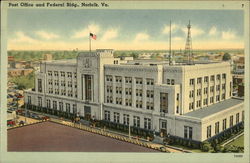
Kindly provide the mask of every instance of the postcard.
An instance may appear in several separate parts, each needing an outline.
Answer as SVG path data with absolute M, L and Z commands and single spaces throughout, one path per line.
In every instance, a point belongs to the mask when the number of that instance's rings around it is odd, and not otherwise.
M 249 102 L 249 1 L 96 1 L 4 1 L 1 6 L 1 79 L 0 87 L 1 129 L 1 162 L 170 162 L 220 162 L 249 163 Z

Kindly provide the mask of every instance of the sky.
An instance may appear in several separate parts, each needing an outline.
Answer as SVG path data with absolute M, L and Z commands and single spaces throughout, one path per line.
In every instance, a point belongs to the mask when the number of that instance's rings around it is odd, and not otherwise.
M 233 49 L 244 48 L 244 40 L 243 36 L 244 28 L 243 11 L 239 10 L 148 10 L 104 10 L 100 9 L 96 10 L 86 9 L 82 10 L 54 9 L 8 9 L 8 50 L 71 50 L 75 49 L 84 50 L 89 50 L 89 31 L 97 35 L 97 39 L 91 41 L 91 45 L 92 49 L 101 49 L 105 48 L 119 50 L 169 50 L 169 25 L 171 19 L 172 25 L 172 49 L 184 49 L 187 35 L 187 23 L 191 20 L 191 29 L 192 45 L 193 49 Z

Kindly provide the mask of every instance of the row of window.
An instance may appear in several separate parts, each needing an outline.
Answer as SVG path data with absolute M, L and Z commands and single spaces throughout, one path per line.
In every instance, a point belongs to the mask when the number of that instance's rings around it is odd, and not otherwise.
M 197 84 L 201 84 L 202 82 L 202 77 L 200 77 L 196 79 L 197 80 Z M 209 80 L 209 76 L 205 76 L 204 79 L 204 83 L 207 83 Z M 195 79 L 190 79 L 190 83 L 188 84 L 193 85 L 195 84 L 195 80 Z M 211 75 L 210 77 L 210 81 L 215 81 L 215 75 Z M 220 80 L 221 78 L 221 74 L 217 74 L 216 77 L 217 80 Z M 226 79 L 226 75 L 224 72 L 222 75 L 222 79 Z
M 59 72 L 57 71 L 51 72 L 53 71 L 48 71 L 48 76 L 53 76 L 54 73 L 54 76 L 59 76 Z M 67 76 L 70 78 L 71 78 L 73 73 L 71 72 L 67 72 Z M 61 77 L 65 77 L 65 72 L 61 71 L 60 72 Z M 77 78 L 77 75 L 75 71 L 74 74 L 74 78 Z
M 202 91 L 202 89 L 197 89 L 196 91 L 196 95 L 199 96 L 201 95 Z M 189 97 L 191 98 L 194 97 L 194 90 L 191 90 L 189 93 Z M 205 87 L 203 90 L 203 94 L 208 94 L 208 87 Z M 211 86 L 210 89 L 210 93 L 213 93 L 214 91 L 214 86 Z M 216 85 L 216 91 L 220 91 L 220 85 Z M 225 90 L 225 84 L 222 84 L 222 90 Z
M 235 124 L 234 121 L 234 115 L 231 115 L 229 118 L 229 128 L 234 126 L 234 125 L 239 123 L 240 121 L 240 113 L 237 113 L 235 116 Z M 220 123 L 219 121 L 215 123 L 214 132 L 215 135 L 219 133 L 220 131 Z M 225 118 L 224 120 L 223 118 L 222 125 L 222 131 L 226 130 L 228 128 L 227 125 L 228 127 L 227 122 L 227 118 Z M 212 133 L 212 126 L 210 125 L 208 126 L 207 127 L 207 138 L 210 138 Z M 244 111 L 242 111 L 242 121 L 244 121 Z
M 150 130 L 152 128 L 151 125 L 152 125 L 151 123 L 151 119 L 149 118 L 144 118 L 144 129 L 146 129 Z M 136 127 L 140 128 L 141 127 L 140 124 L 140 117 L 138 116 L 133 116 L 133 126 Z M 121 123 L 121 122 L 120 119 L 121 121 L 120 113 L 116 112 L 114 112 L 113 115 L 113 122 L 117 123 Z M 131 125 L 130 122 L 130 115 L 126 114 L 123 114 L 123 124 L 126 125 Z M 105 110 L 104 113 L 104 119 L 108 121 L 111 121 L 111 115 L 110 111 Z
M 146 82 L 146 84 L 149 85 L 154 85 L 154 79 L 148 79 L 147 77 Z M 122 76 L 115 76 L 115 80 L 117 83 L 121 83 L 122 81 Z M 106 75 L 106 81 L 111 82 L 113 81 L 113 77 L 110 75 Z M 125 83 L 132 83 L 132 77 L 125 77 Z M 136 84 L 141 84 L 143 83 L 143 79 L 141 78 L 135 78 L 136 80 Z
M 58 110 L 58 107 L 60 112 L 61 110 L 63 113 L 64 109 L 64 104 L 63 102 L 59 102 L 59 103 L 57 101 L 53 101 L 53 105 L 52 105 L 53 107 L 51 108 L 51 101 L 52 100 L 48 99 L 46 101 L 46 107 L 50 109 Z M 66 109 L 65 111 L 68 113 L 72 112 L 70 111 L 71 107 L 70 103 L 65 103 Z M 75 104 L 72 105 L 72 110 L 73 114 L 76 114 L 77 112 L 77 105 Z M 59 107 L 58 106 L 59 104 Z
M 59 80 L 54 80 L 54 84 L 55 86 L 59 86 Z M 51 79 L 48 80 L 48 85 L 53 85 L 53 80 Z M 67 84 L 68 87 L 72 87 L 72 81 L 68 81 Z M 65 81 L 61 81 L 61 86 L 65 86 L 66 84 L 65 85 L 66 82 Z M 74 82 L 74 87 L 77 88 L 77 82 Z
M 48 71 L 48 74 L 47 72 L 48 76 L 53 76 L 53 74 L 56 78 L 57 77 L 59 76 L 59 72 L 57 71 L 51 72 L 53 71 Z M 74 78 L 77 78 L 77 73 L 76 72 L 72 73 L 73 72 L 67 72 L 67 77 L 71 78 L 72 76 L 72 74 L 74 74 Z M 65 77 L 65 72 L 61 71 L 60 74 L 61 77 Z
M 221 100 L 225 100 L 225 94 L 224 92 L 221 96 L 221 97 L 220 99 L 220 95 L 216 95 L 216 102 L 219 102 Z M 201 100 L 197 100 L 196 103 L 196 108 L 202 107 L 201 106 Z M 194 108 L 194 102 L 190 102 L 189 105 L 189 110 L 195 109 Z M 206 99 L 203 99 L 203 105 L 208 105 L 208 98 L 204 98 Z M 210 98 L 210 104 L 214 103 L 214 96 L 213 96 L 211 97 Z
M 57 89 L 49 88 L 48 89 L 48 93 L 53 94 L 53 93 L 57 95 L 59 95 L 60 93 L 59 94 L 59 89 L 55 88 Z M 68 90 L 67 92 L 67 96 L 72 97 L 73 97 L 73 91 L 72 90 Z M 61 95 L 66 96 L 66 90 L 65 89 L 61 89 L 61 94 Z M 77 97 L 77 91 L 75 91 L 75 94 L 74 92 L 76 99 Z

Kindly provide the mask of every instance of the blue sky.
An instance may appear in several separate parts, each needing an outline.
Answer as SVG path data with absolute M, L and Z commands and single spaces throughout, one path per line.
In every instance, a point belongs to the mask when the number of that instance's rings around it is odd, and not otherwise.
M 243 28 L 244 24 L 243 17 L 243 11 L 239 10 L 100 10 L 92 10 L 88 9 L 82 10 L 76 10 L 52 9 L 48 10 L 44 9 L 10 9 L 8 13 L 8 49 L 31 50 L 60 50 L 79 49 L 88 50 L 88 35 L 90 31 L 97 35 L 97 40 L 92 40 L 92 48 L 111 48 L 119 50 L 124 49 L 168 49 L 169 25 L 169 21 L 172 20 L 172 40 L 173 48 L 177 49 L 184 48 L 187 32 L 186 26 L 190 20 L 192 25 L 191 32 L 194 49 L 241 48 L 243 48 Z

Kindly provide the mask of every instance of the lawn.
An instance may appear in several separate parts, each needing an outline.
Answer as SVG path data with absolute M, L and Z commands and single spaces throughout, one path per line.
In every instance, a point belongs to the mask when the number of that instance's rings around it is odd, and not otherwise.
M 244 135 L 243 135 L 239 137 L 233 141 L 226 145 L 227 146 L 234 145 L 240 147 L 244 147 Z

